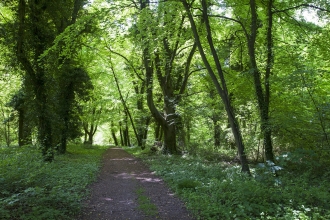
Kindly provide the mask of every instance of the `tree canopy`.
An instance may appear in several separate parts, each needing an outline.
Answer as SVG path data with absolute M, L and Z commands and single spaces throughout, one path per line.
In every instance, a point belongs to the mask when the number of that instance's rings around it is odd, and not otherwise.
M 21 1 L 5 1 L 1 3 L 1 55 L 1 82 L 10 86 L 2 93 L 1 102 L 3 122 L 2 131 L 2 143 L 16 143 L 20 145 L 35 143 L 39 146 L 46 161 L 52 161 L 55 152 L 65 153 L 67 140 L 79 140 L 85 133 L 85 143 L 92 144 L 98 132 L 104 141 L 119 145 L 137 145 L 143 149 L 161 145 L 163 154 L 175 154 L 200 151 L 208 146 L 216 150 L 236 147 L 243 171 L 249 173 L 248 160 L 276 161 L 276 157 L 283 152 L 298 149 L 312 149 L 322 157 L 327 157 L 329 150 L 329 72 L 328 57 L 329 7 L 326 1 L 259 1 L 255 0 L 243 1 L 228 0 L 224 1 L 203 0 L 199 1 L 180 0 L 174 1 L 85 1 L 81 0 L 63 1 Z

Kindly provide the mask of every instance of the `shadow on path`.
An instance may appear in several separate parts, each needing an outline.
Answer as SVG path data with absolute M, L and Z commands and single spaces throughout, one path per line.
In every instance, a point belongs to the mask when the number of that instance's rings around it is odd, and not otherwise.
M 76 220 L 112 220 L 129 219 L 134 220 L 156 219 L 189 220 L 193 219 L 186 209 L 183 203 L 171 193 L 162 180 L 151 172 L 141 161 L 135 158 L 120 148 L 109 148 L 103 156 L 103 164 L 97 181 L 90 186 L 91 194 L 90 198 L 84 203 L 84 208 L 82 213 Z M 142 188 L 145 195 L 149 198 L 150 202 L 156 206 L 158 214 L 154 216 L 148 216 L 138 208 L 138 197 L 136 194 L 137 190 Z

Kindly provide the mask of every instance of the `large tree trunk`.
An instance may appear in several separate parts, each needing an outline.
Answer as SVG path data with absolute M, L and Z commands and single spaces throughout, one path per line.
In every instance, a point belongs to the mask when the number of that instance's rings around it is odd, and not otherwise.
M 38 138 L 42 149 L 42 153 L 45 161 L 52 161 L 54 158 L 54 152 L 52 132 L 52 127 L 51 114 L 49 108 L 49 104 L 47 100 L 47 94 L 45 82 L 45 74 L 43 69 L 37 67 L 37 82 L 35 86 L 36 102 L 39 122 L 38 120 Z
M 25 27 L 26 7 L 26 3 L 24 0 L 20 0 L 18 6 L 18 23 L 19 21 L 18 34 L 19 36 L 17 42 L 17 57 L 19 61 L 24 69 L 28 77 L 31 81 L 35 96 L 36 112 L 38 119 L 38 138 L 42 153 L 45 161 L 52 161 L 54 157 L 52 138 L 51 115 L 48 108 L 46 82 L 45 71 L 41 64 L 38 60 L 40 56 L 44 51 L 47 43 L 42 30 L 40 30 L 40 26 L 39 22 L 40 16 L 44 14 L 44 10 L 37 1 L 30 1 L 27 3 L 31 6 L 30 9 L 31 9 L 30 13 L 31 25 L 34 27 L 33 34 L 38 42 L 34 46 L 34 61 L 35 65 L 32 65 L 28 58 L 27 59 L 26 52 L 24 46 Z
M 165 154 L 177 154 L 176 138 L 175 125 L 169 125 L 171 126 L 166 126 L 164 129 L 164 141 L 162 149 L 162 152 Z
M 162 151 L 166 154 L 177 154 L 178 152 L 177 147 L 176 128 L 176 113 L 174 104 L 169 101 L 171 100 L 166 100 L 165 103 L 165 121 L 162 121 L 162 127 L 164 134 L 164 141 Z

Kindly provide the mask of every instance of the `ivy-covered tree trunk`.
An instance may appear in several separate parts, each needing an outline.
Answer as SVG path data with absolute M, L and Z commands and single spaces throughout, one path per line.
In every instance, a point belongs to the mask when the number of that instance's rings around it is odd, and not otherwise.
M 25 2 L 24 0 L 20 0 L 18 6 L 18 24 L 17 57 L 30 80 L 35 96 L 36 113 L 38 118 L 38 138 L 43 156 L 45 161 L 52 161 L 54 157 L 52 138 L 51 117 L 48 106 L 47 97 L 46 78 L 46 74 L 42 63 L 37 60 L 44 51 L 49 40 L 42 29 L 44 21 L 39 17 L 44 15 L 46 9 L 40 5 L 40 2 L 34 1 Z M 35 42 L 31 42 L 32 51 L 27 52 L 25 44 L 26 42 L 25 36 L 27 23 L 26 20 L 26 14 L 28 10 L 29 15 L 31 32 Z M 33 65 L 30 61 L 28 57 L 31 52 L 33 53 Z M 27 10 L 27 3 L 30 8 Z
M 54 86 L 55 79 L 51 73 L 50 66 L 58 64 L 60 59 L 55 55 L 56 58 L 52 57 L 52 63 L 45 60 L 40 60 L 42 55 L 47 49 L 51 47 L 56 36 L 63 32 L 69 25 L 75 23 L 79 10 L 83 7 L 84 0 L 78 0 L 66 1 L 67 5 L 60 4 L 54 4 L 50 1 L 28 0 L 19 0 L 18 4 L 17 19 L 18 23 L 17 40 L 17 58 L 21 66 L 25 73 L 25 86 L 30 88 L 35 98 L 33 101 L 35 114 L 37 119 L 38 139 L 43 156 L 46 161 L 52 161 L 54 156 L 54 145 L 55 139 L 58 143 L 58 136 L 53 137 L 54 134 L 58 135 L 57 128 L 53 123 L 58 117 L 58 110 L 54 109 L 57 99 L 54 103 L 55 97 Z
M 52 133 L 52 127 L 51 114 L 48 109 L 49 109 L 47 99 L 47 92 L 46 92 L 44 76 L 42 73 L 42 70 L 39 70 L 37 78 L 38 78 L 35 92 L 36 94 L 36 102 L 38 114 L 38 138 L 42 151 L 43 156 L 45 161 L 52 161 L 54 157 L 54 153 Z

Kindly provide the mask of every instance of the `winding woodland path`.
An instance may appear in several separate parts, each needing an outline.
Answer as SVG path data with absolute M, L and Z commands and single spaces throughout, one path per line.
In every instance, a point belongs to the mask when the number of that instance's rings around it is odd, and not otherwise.
M 134 219 L 138 220 L 153 219 L 157 219 L 188 220 L 193 219 L 184 206 L 182 202 L 171 193 L 162 180 L 151 172 L 139 159 L 135 158 L 120 148 L 109 148 L 103 156 L 103 164 L 97 182 L 91 185 L 91 196 L 85 203 L 85 207 L 82 214 L 76 220 L 109 220 Z M 157 208 L 155 215 L 148 215 L 146 211 L 141 211 L 141 204 L 139 204 L 137 192 L 143 192 L 143 197 L 148 197 L 149 204 L 153 204 L 152 206 Z

